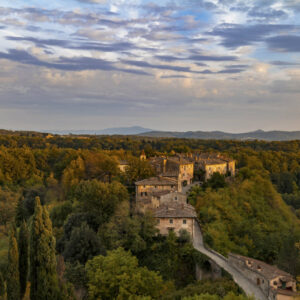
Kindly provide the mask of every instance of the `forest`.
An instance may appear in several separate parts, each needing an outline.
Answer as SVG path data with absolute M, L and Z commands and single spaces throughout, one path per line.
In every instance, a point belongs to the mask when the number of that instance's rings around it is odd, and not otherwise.
M 248 299 L 225 272 L 223 277 L 216 280 L 208 279 L 197 281 L 195 277 L 195 264 L 207 269 L 207 258 L 194 250 L 188 235 L 183 234 L 178 237 L 171 233 L 167 236 L 160 236 L 155 227 L 155 220 L 151 214 L 141 215 L 132 210 L 134 199 L 134 182 L 155 175 L 149 163 L 138 159 L 143 149 L 148 157 L 158 155 L 171 155 L 175 153 L 206 152 L 219 152 L 235 159 L 238 173 L 231 181 L 216 173 L 204 186 L 194 188 L 189 195 L 189 203 L 195 206 L 207 245 L 226 256 L 230 252 L 253 257 L 275 265 L 295 276 L 300 276 L 300 141 L 280 142 L 200 140 L 187 139 L 147 138 L 132 136 L 60 136 L 29 132 L 3 132 L 0 138 L 0 299 L 155 299 L 244 300 Z M 129 165 L 125 172 L 120 172 L 118 165 L 120 160 L 127 160 Z

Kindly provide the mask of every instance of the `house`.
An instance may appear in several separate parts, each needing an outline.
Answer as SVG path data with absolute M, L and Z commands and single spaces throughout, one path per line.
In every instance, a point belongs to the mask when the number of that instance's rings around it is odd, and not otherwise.
M 235 254 L 230 253 L 228 258 L 228 262 L 242 273 L 251 281 L 256 285 L 260 287 L 263 292 L 268 298 L 270 300 L 294 300 L 300 296 L 297 292 L 296 287 L 296 281 L 292 275 L 264 262 L 251 258 Z
M 167 203 L 163 204 L 154 210 L 154 215 L 157 220 L 157 224 L 156 226 L 159 230 L 162 235 L 167 235 L 171 231 L 175 232 L 178 236 L 181 230 L 186 230 L 190 235 L 192 239 L 194 236 L 194 223 L 197 222 L 197 215 L 193 206 L 185 203 L 180 203 L 174 201 Z
M 194 166 L 195 170 L 199 170 L 199 169 L 205 172 L 205 180 L 206 180 L 210 179 L 213 174 L 213 173 L 217 172 L 221 174 L 226 175 L 235 176 L 236 171 L 235 170 L 235 160 L 232 159 L 224 156 L 217 153 L 194 153 L 191 158 L 194 162 Z
M 129 166 L 129 163 L 125 160 L 121 160 L 120 159 L 119 164 L 118 166 L 121 172 L 125 172 L 127 167 Z
M 157 176 L 158 177 L 153 177 L 139 181 L 135 182 L 136 190 L 136 201 L 142 201 L 150 196 L 153 191 L 164 191 L 162 190 L 172 191 L 179 190 L 178 186 L 178 182 L 176 179 L 167 177 Z
M 177 179 L 180 185 L 183 186 L 191 184 L 194 174 L 194 164 L 190 161 L 183 158 L 179 156 L 175 156 L 173 157 L 155 157 L 150 159 L 150 163 L 152 167 L 156 172 L 158 174 L 165 177 Z

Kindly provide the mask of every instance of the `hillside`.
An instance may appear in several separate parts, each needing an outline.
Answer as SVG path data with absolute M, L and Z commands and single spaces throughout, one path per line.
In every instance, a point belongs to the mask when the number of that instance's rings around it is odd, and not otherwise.
M 205 131 L 189 131 L 185 132 L 161 131 L 155 131 L 145 132 L 138 135 L 142 136 L 151 137 L 177 138 L 200 139 L 230 140 L 256 140 L 277 141 L 281 141 L 296 140 L 300 139 L 300 131 L 269 131 L 257 130 L 257 131 L 242 133 L 230 133 L 219 131 L 213 131 L 209 132 Z

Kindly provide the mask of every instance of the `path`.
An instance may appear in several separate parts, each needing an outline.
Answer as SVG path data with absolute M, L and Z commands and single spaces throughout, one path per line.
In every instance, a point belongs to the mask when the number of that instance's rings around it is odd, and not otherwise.
M 195 249 L 207 256 L 213 261 L 220 267 L 227 271 L 232 276 L 234 280 L 243 290 L 248 296 L 254 296 L 258 300 L 268 300 L 266 296 L 263 294 L 262 290 L 250 281 L 241 273 L 236 269 L 229 264 L 227 259 L 218 253 L 212 250 L 205 247 L 203 243 L 203 239 L 200 227 L 198 223 L 199 222 L 195 222 L 194 235 L 194 239 L 193 244 Z

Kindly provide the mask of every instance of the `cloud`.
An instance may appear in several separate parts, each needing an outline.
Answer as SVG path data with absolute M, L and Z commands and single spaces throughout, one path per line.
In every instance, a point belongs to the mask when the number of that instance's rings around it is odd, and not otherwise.
M 204 55 L 196 54 L 188 57 L 189 60 L 200 61 L 208 61 L 215 62 L 230 61 L 234 61 L 238 60 L 238 57 L 236 56 L 222 56 L 208 55 Z
M 295 66 L 300 65 L 300 63 L 295 62 L 281 61 L 271 61 L 270 64 L 277 66 Z
M 75 41 L 73 42 L 68 40 L 50 39 L 47 40 L 30 37 L 19 37 L 9 36 L 5 39 L 15 41 L 26 41 L 34 43 L 38 47 L 44 48 L 48 46 L 54 46 L 71 49 L 80 50 L 89 50 L 107 52 L 117 52 L 129 50 L 136 48 L 138 48 L 133 44 L 129 42 L 104 43 L 96 42 L 92 42 L 83 40 L 79 41 Z
M 147 62 L 143 61 L 124 60 L 122 60 L 122 63 L 129 65 L 136 66 L 144 68 L 149 68 L 165 70 L 169 70 L 179 72 L 192 72 L 190 68 L 191 67 L 186 67 L 169 65 L 151 64 Z
M 84 3 L 99 4 L 104 4 L 108 1 L 106 0 L 76 0 L 79 2 Z
M 274 51 L 283 52 L 300 52 L 300 36 L 296 35 L 279 35 L 281 36 L 276 36 L 268 38 L 266 41 L 270 49 Z
M 206 33 L 209 35 L 218 36 L 222 38 L 222 42 L 220 44 L 227 48 L 234 49 L 241 46 L 253 45 L 255 43 L 264 41 L 268 35 L 282 31 L 286 31 L 290 30 L 295 29 L 295 25 L 284 25 L 262 24 L 249 25 L 233 24 L 221 24 L 213 29 L 213 30 Z
M 175 79 L 186 78 L 190 78 L 190 77 L 183 75 L 164 75 L 159 77 L 162 79 Z
M 66 71 L 77 71 L 92 70 L 115 71 L 120 71 L 133 74 L 144 75 L 151 75 L 143 70 L 120 68 L 116 67 L 113 63 L 102 59 L 86 57 L 77 57 L 71 58 L 61 57 L 57 60 L 53 62 L 49 62 L 43 61 L 23 50 L 9 49 L 8 53 L 0 52 L 0 59 L 5 59 L 17 62 L 24 64 L 37 66 Z

